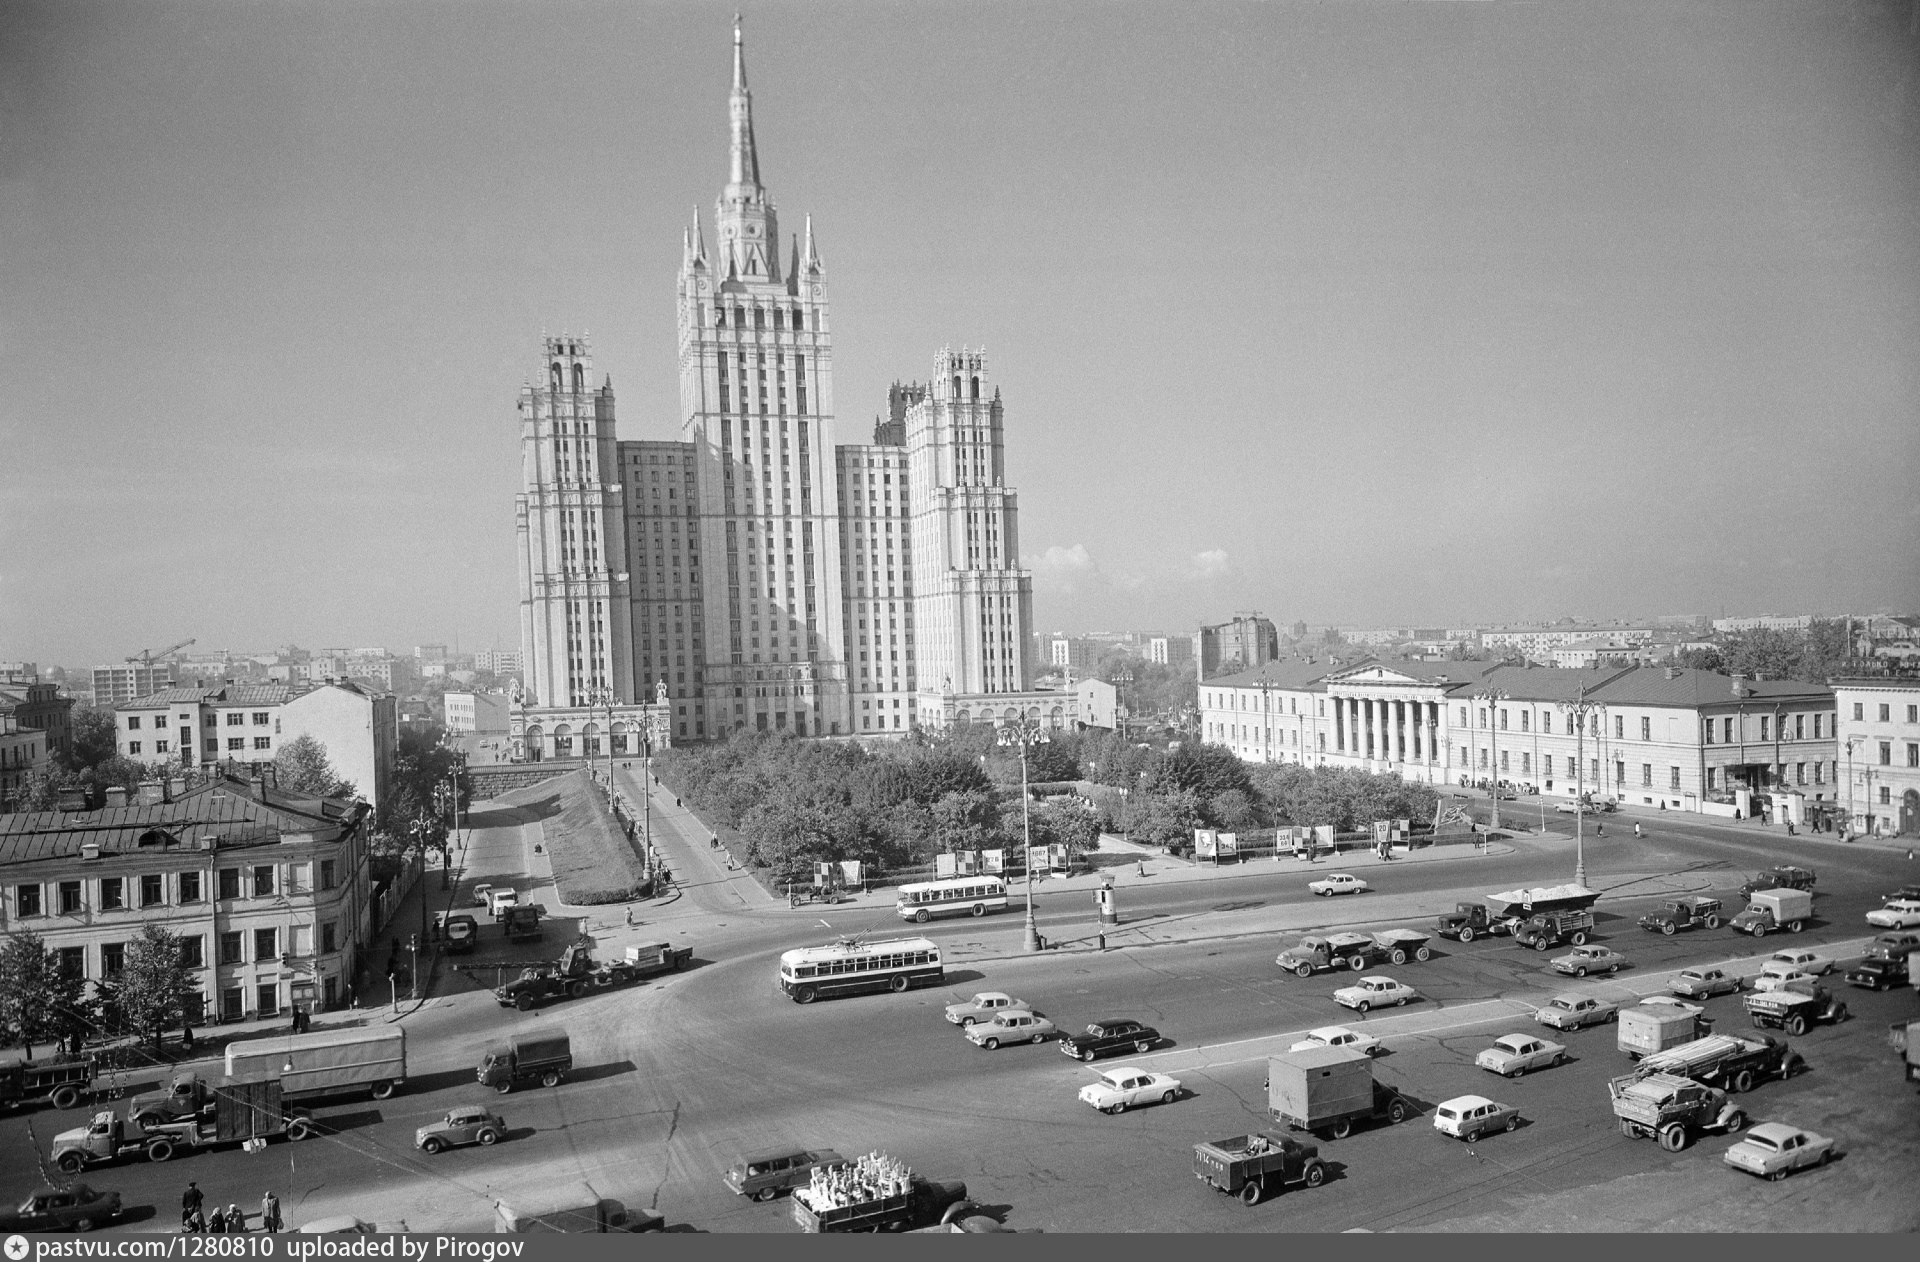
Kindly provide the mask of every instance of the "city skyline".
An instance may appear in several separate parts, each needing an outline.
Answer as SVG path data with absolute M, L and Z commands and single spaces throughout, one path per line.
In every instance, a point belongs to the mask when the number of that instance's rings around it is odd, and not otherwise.
M 1905 19 L 1842 4 L 1530 7 L 1529 5 L 770 7 L 747 11 L 766 176 L 791 224 L 810 218 L 834 275 L 841 441 L 858 441 L 893 380 L 923 380 L 941 344 L 985 343 L 1010 404 L 1008 482 L 1020 488 L 1037 628 L 1188 628 L 1244 608 L 1321 624 L 1476 623 L 1697 612 L 1869 612 L 1918 606 L 1916 472 L 1916 109 L 1900 76 L 1915 54 Z M 111 661 L 184 635 L 237 644 L 427 642 L 450 624 L 516 648 L 512 503 L 518 463 L 513 399 L 547 332 L 587 332 L 621 396 L 621 439 L 677 439 L 673 282 L 684 222 L 723 176 L 729 12 L 694 6 L 396 5 L 360 12 L 184 6 L 11 8 L 0 24 L 8 80 L 5 213 L 19 247 L 6 262 L 7 470 L 0 474 L 0 650 L 38 661 Z M 509 72 L 568 92 L 500 91 Z

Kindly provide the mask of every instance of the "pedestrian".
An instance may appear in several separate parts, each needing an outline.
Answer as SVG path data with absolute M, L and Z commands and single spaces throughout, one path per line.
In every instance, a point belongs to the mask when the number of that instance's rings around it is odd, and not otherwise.
M 246 1233 L 247 1229 L 244 1215 L 236 1204 L 230 1203 L 226 1209 L 227 1223 L 227 1230 L 229 1234 L 237 1233 L 242 1234 Z
M 221 1208 L 216 1206 L 211 1216 L 207 1219 L 206 1232 L 210 1234 L 224 1234 L 227 1229 L 227 1220 L 225 1211 Z
M 1636 821 L 1634 825 L 1634 834 L 1637 840 L 1643 836 L 1642 827 L 1640 822 Z
M 1786 824 L 1786 830 L 1790 838 L 1796 836 L 1796 826 L 1792 820 L 1788 820 Z
M 206 1234 L 208 1227 L 206 1220 L 199 1210 L 195 1209 L 184 1216 L 183 1225 L 183 1232 L 189 1234 Z
M 191 1180 L 182 1196 L 182 1216 L 183 1226 L 187 1226 L 192 1217 L 199 1212 L 204 1201 L 204 1195 L 197 1186 L 197 1182 Z
M 632 909 L 630 906 L 625 909 L 625 922 L 627 927 L 632 927 L 634 923 Z
M 1144 859 L 1138 861 L 1138 876 L 1144 878 L 1146 874 L 1144 863 Z
M 1600 821 L 1596 821 L 1596 836 L 1600 836 L 1604 835 L 1604 823 Z
M 262 1230 L 271 1234 L 278 1233 L 283 1225 L 280 1208 L 280 1201 L 270 1189 L 263 1195 L 261 1211 L 261 1222 Z

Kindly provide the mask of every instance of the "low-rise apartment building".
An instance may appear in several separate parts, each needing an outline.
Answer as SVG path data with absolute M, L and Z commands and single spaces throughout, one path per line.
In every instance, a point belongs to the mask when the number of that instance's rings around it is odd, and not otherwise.
M 1839 679 L 1835 684 L 1844 789 L 1841 795 L 1854 829 L 1877 835 L 1920 836 L 1920 678 L 1875 677 Z
M 149 924 L 159 925 L 180 938 L 198 986 L 189 997 L 189 1019 L 242 1020 L 283 1015 L 297 1004 L 311 1011 L 346 1005 L 358 960 L 371 933 L 366 837 L 373 815 L 367 804 L 289 794 L 256 780 L 221 775 L 166 801 L 87 812 L 29 812 L 0 816 L 0 933 L 34 932 L 60 957 L 63 967 L 95 981 L 110 980 L 124 966 L 127 946 Z

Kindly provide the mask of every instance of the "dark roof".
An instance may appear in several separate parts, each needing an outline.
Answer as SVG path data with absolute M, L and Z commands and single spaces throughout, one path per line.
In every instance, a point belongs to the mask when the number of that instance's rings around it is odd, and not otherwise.
M 1697 669 L 1675 669 L 1671 673 L 1664 667 L 1640 667 L 1626 672 L 1591 694 L 1611 704 L 1636 704 L 1690 707 L 1728 706 L 1746 702 L 1816 699 L 1833 699 L 1831 686 L 1800 681 L 1742 680 L 1750 695 L 1743 697 L 1734 695 L 1732 676 Z
M 166 688 L 138 699 L 116 706 L 116 711 L 130 711 L 168 708 L 175 704 L 198 704 L 206 699 L 219 693 L 221 689 L 182 685 Z
M 298 794 L 225 775 L 188 790 L 171 802 L 142 804 L 86 812 L 41 811 L 0 814 L 0 864 L 18 863 L 78 854 L 82 843 L 99 845 L 103 854 L 138 852 L 140 839 L 158 830 L 183 847 L 194 847 L 201 836 L 216 836 L 221 849 L 275 843 L 287 832 L 332 834 L 353 823 L 367 808 L 357 802 Z
M 1273 688 L 1293 690 L 1307 690 L 1342 667 L 1328 659 L 1308 660 L 1288 658 L 1269 661 L 1254 669 L 1207 679 L 1201 682 L 1201 687 L 1258 688 L 1264 683 Z

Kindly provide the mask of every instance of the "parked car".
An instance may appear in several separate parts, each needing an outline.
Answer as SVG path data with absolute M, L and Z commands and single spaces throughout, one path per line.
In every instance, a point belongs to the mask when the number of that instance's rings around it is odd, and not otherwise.
M 1421 997 L 1415 989 L 1389 977 L 1381 975 L 1361 977 L 1355 985 L 1335 990 L 1333 997 L 1336 1002 L 1364 1013 L 1374 1006 L 1399 1006 Z
M 1811 975 L 1820 976 L 1830 971 L 1835 965 L 1835 961 L 1812 949 L 1800 948 L 1789 948 L 1774 952 L 1762 968 L 1763 975 L 1775 972 L 1788 972 L 1796 970 Z
M 1379 1055 L 1386 1049 L 1377 1038 L 1339 1026 L 1319 1028 L 1309 1031 L 1305 1039 L 1291 1045 L 1289 1050 L 1297 1052 L 1318 1047 L 1335 1047 L 1364 1052 L 1370 1055 Z
M 1878 928 L 1891 929 L 1903 929 L 1920 927 L 1920 899 L 1903 898 L 1888 901 L 1882 908 L 1866 913 L 1867 923 Z
M 1565 1061 L 1566 1046 L 1525 1034 L 1509 1034 L 1496 1039 L 1492 1046 L 1479 1052 L 1475 1061 L 1477 1066 L 1503 1076 L 1516 1077 L 1534 1069 L 1558 1066 Z
M 978 992 L 965 1002 L 947 1005 L 944 1011 L 945 1019 L 950 1023 L 965 1026 L 986 1018 L 1003 1009 L 1030 1007 L 1025 1002 L 1000 992 Z
M 1063 1053 L 1090 1062 L 1100 1056 L 1131 1049 L 1144 1055 L 1161 1037 L 1156 1030 L 1136 1020 L 1115 1018 L 1091 1022 L 1082 1033 L 1063 1037 L 1059 1045 Z
M 831 1168 L 848 1164 L 846 1159 L 833 1150 L 801 1150 L 770 1154 L 741 1162 L 731 1167 L 722 1178 L 734 1192 L 759 1201 L 772 1200 L 782 1192 L 810 1183 L 815 1168 Z
M 504 1119 L 483 1106 L 469 1105 L 457 1107 L 447 1112 L 439 1121 L 417 1128 L 415 1145 L 431 1156 L 446 1148 L 471 1144 L 490 1146 L 507 1136 L 507 1126 Z
M 1711 998 L 1716 995 L 1739 993 L 1745 985 L 1740 977 L 1718 968 L 1702 968 L 1683 969 L 1669 981 L 1668 987 L 1674 994 L 1697 999 Z
M 1618 1012 L 1617 1005 L 1607 1001 L 1574 993 L 1566 993 L 1553 997 L 1547 1004 L 1535 1012 L 1535 1021 L 1562 1030 L 1574 1030 L 1615 1020 Z
M 493 887 L 490 883 L 477 883 L 472 890 L 473 903 L 477 906 L 485 907 L 489 905 Z
M 1467 1095 L 1444 1101 L 1436 1107 L 1434 1125 L 1437 1132 L 1467 1141 L 1475 1140 L 1494 1130 L 1513 1131 L 1520 1120 L 1517 1108 L 1476 1095 Z
M 1599 800 L 1600 801 L 1568 802 L 1557 803 L 1555 807 L 1556 811 L 1567 814 L 1602 813 L 1613 813 L 1617 808 L 1611 801 Z
M 1567 955 L 1555 958 L 1549 963 L 1556 972 L 1582 977 L 1591 972 L 1603 972 L 1612 975 L 1628 963 L 1626 957 L 1609 947 L 1590 944 L 1576 947 Z
M 1920 900 L 1920 884 L 1909 884 L 1901 887 L 1897 890 L 1889 893 L 1885 896 L 1885 901 L 1904 900 Z
M 1833 1139 L 1792 1126 L 1768 1122 L 1754 1126 L 1724 1154 L 1725 1163 L 1738 1170 L 1777 1181 L 1784 1179 L 1792 1170 L 1826 1164 L 1833 1155 L 1835 1144 Z
M 1154 1073 L 1134 1066 L 1121 1066 L 1100 1073 L 1096 1081 L 1081 1088 L 1077 1099 L 1101 1111 L 1116 1115 L 1129 1108 L 1152 1102 L 1173 1103 L 1183 1090 L 1180 1081 L 1165 1074 Z
M 1059 1031 L 1054 1022 L 1041 1013 L 1024 1009 L 1003 1009 L 984 1020 L 966 1026 L 965 1037 L 978 1046 L 988 1050 L 995 1050 L 1003 1043 L 1023 1042 L 1037 1044 L 1058 1037 Z
M 13 1210 L 0 1213 L 0 1232 L 13 1233 L 66 1231 L 87 1232 L 116 1218 L 121 1210 L 121 1198 L 119 1192 L 100 1192 L 83 1183 L 75 1183 L 61 1188 L 48 1188 L 33 1192 Z

